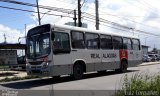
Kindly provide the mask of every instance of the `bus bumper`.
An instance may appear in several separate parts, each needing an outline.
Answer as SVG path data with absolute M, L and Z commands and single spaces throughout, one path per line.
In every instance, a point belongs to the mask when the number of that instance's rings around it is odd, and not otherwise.
M 44 76 L 50 76 L 50 66 L 45 67 L 40 65 L 39 66 L 35 66 L 29 65 L 31 66 L 27 66 L 26 69 L 27 71 L 27 75 L 31 75 Z

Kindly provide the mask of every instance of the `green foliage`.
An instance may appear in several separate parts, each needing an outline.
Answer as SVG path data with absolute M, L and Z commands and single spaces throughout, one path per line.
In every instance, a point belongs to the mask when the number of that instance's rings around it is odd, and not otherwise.
M 0 69 L 5 69 L 9 68 L 9 66 L 1 65 L 0 64 Z
M 118 91 L 117 91 L 115 96 L 127 96 L 125 95 L 134 96 L 160 96 L 160 76 L 159 74 L 155 75 L 140 73 L 137 73 L 133 75 L 133 76 L 129 78 L 129 75 L 128 77 L 126 73 L 123 79 L 123 81 L 122 84 L 123 82 L 122 89 Z

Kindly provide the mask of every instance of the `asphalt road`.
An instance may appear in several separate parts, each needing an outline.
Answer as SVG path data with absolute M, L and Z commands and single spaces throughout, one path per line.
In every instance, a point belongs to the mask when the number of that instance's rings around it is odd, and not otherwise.
M 40 79 L 28 80 L 12 82 L 8 83 L 4 83 L 0 85 L 0 90 L 19 90 L 23 91 L 20 93 L 26 93 L 23 96 L 31 96 L 32 92 L 37 93 L 37 95 L 34 95 L 32 96 L 36 96 L 38 95 L 41 96 L 46 96 L 41 94 L 43 93 L 44 95 L 45 93 L 49 95 L 45 95 L 47 96 L 54 96 L 49 94 L 57 93 L 59 93 L 59 94 L 55 96 L 61 96 L 63 92 L 63 95 L 67 95 L 65 94 L 70 93 L 73 95 L 71 96 L 75 96 L 75 95 L 78 90 L 79 94 L 79 95 L 76 96 L 96 96 L 101 94 L 103 90 L 109 90 L 111 91 L 120 89 L 121 87 L 124 75 L 126 74 L 129 76 L 131 76 L 136 73 L 153 74 L 158 73 L 160 70 L 160 64 L 154 64 L 156 65 L 151 65 L 143 66 L 128 68 L 128 72 L 124 73 L 117 73 L 113 71 L 109 71 L 103 74 L 94 73 L 86 74 L 85 74 L 83 79 L 81 80 L 74 80 L 70 77 L 69 76 L 65 76 L 59 79 L 55 79 L 57 80 L 50 78 Z M 86 92 L 86 91 L 87 89 L 90 93 L 83 94 Z M 59 90 L 57 91 L 52 91 L 50 90 Z M 98 92 L 95 92 L 95 90 L 98 90 Z M 22 95 L 19 95 L 17 96 L 21 96 Z M 94 92 L 91 91 L 94 90 Z M 102 95 L 100 96 L 105 96 L 103 95 Z M 2 93 L 4 93 L 3 91 Z M 59 95 L 60 93 L 61 95 Z M 26 91 L 27 90 L 29 91 Z M 29 95 L 26 95 L 27 94 Z

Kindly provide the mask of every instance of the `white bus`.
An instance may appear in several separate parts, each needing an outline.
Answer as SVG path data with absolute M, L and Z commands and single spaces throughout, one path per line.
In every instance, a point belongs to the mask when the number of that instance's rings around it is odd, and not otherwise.
M 26 67 L 28 75 L 53 76 L 67 75 L 68 74 L 73 76 L 76 79 L 80 79 L 83 77 L 83 73 L 96 71 L 101 72 L 108 70 L 115 70 L 121 72 L 126 72 L 127 68 L 136 66 L 142 62 L 142 58 L 140 41 L 138 38 L 131 36 L 125 36 L 119 35 L 113 32 L 105 32 L 94 30 L 89 30 L 84 28 L 80 28 L 76 27 L 63 25 L 64 26 L 47 24 L 39 26 L 38 26 L 29 30 L 27 36 L 27 62 Z

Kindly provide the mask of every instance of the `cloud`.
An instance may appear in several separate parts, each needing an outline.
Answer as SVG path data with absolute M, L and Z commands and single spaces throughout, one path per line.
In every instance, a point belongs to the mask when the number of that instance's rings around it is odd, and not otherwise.
M 73 22 L 73 18 L 67 18 L 67 16 L 70 16 L 70 14 L 59 12 L 53 11 L 49 11 L 45 9 L 41 9 L 40 7 L 40 12 L 44 13 L 53 14 L 59 15 L 61 16 L 49 15 L 45 14 L 41 14 L 41 16 L 40 16 L 42 24 L 50 23 L 52 24 L 56 24 L 54 23 L 59 24 L 63 24 L 72 20 Z M 39 0 L 39 5 L 41 5 L 55 7 L 69 9 L 74 9 L 72 10 L 76 9 L 77 5 L 73 3 L 76 3 L 75 0 L 64 0 L 66 1 L 62 0 Z M 36 21 L 37 21 L 37 17 L 38 18 L 36 13 L 32 14 L 35 16 L 33 17 L 32 15 L 32 18 Z M 37 8 L 32 9 L 36 11 L 37 11 Z M 73 17 L 73 15 L 71 15 L 71 16 Z
M 159 0 L 150 0 L 146 1 L 142 0 L 141 1 L 127 0 L 99 0 L 99 10 L 100 18 L 103 18 L 110 21 L 118 23 L 122 25 L 130 27 L 136 29 L 145 31 L 151 33 L 156 34 L 160 34 L 158 30 L 158 28 L 154 28 L 159 26 L 159 20 L 160 15 L 158 9 L 160 9 L 160 6 L 158 5 L 160 2 Z M 61 2 L 61 0 L 39 0 L 39 4 L 44 5 L 56 7 L 60 8 L 71 9 L 75 9 L 77 6 L 76 1 L 70 0 L 65 0 L 65 2 Z M 72 18 L 66 18 L 62 17 L 52 16 L 45 15 L 44 17 L 43 15 L 42 22 L 45 23 L 50 23 L 55 24 L 53 23 L 59 24 L 63 24 L 70 21 L 74 21 L 73 20 Z M 126 31 L 118 30 L 110 27 L 115 27 L 115 26 L 104 23 L 101 23 L 100 28 L 100 30 L 104 30 L 107 32 L 114 32 L 118 33 L 123 34 L 133 35 L 133 31 L 131 30 L 127 32 Z M 82 11 L 95 15 L 95 7 L 94 2 L 89 2 L 83 5 L 82 7 Z M 149 46 L 154 47 L 151 41 L 150 43 L 149 40 L 156 41 L 159 39 L 157 37 L 155 40 L 154 36 L 144 34 L 140 33 L 134 32 L 134 35 L 138 35 L 140 38 L 142 42 L 143 45 L 144 43 L 144 37 L 145 39 L 147 35 L 148 36 L 151 38 L 148 38 L 149 41 L 147 41 Z M 87 23 L 89 29 L 95 29 L 95 22 L 93 19 L 92 22 L 91 22 L 82 18 L 83 22 Z M 65 14 L 53 11 L 52 13 L 65 15 L 72 16 L 74 15 Z M 46 10 L 41 9 L 41 12 L 46 12 Z M 160 48 L 160 44 L 158 45 L 156 46 Z
M 160 34 L 159 29 L 160 13 L 159 9 L 160 9 L 159 3 L 160 5 L 160 0 L 146 0 L 148 1 L 142 0 L 99 0 L 99 12 L 100 18 L 103 18 L 110 21 L 118 23 L 122 25 L 141 30 L 154 34 Z M 63 16 L 55 16 L 53 15 L 41 14 L 41 20 L 42 24 L 50 23 L 53 24 L 63 24 L 67 22 L 73 22 L 73 18 L 63 17 L 66 16 L 73 17 L 73 14 L 70 14 L 53 11 L 49 12 L 48 10 L 42 9 L 40 7 L 40 12 L 54 14 L 61 15 Z M 74 10 L 75 8 L 77 11 L 77 0 L 39 0 L 39 5 L 49 6 L 61 8 L 70 9 Z M 6 32 L 6 36 L 10 36 L 14 37 L 13 40 L 7 40 L 7 42 L 16 42 L 18 36 L 25 36 L 20 31 L 13 29 L 10 28 L 6 26 L 0 25 L 0 31 L 1 31 L 0 35 L 3 37 L 4 32 Z M 131 30 L 127 32 L 127 31 L 118 30 L 111 27 L 115 27 L 115 26 L 104 23 L 101 22 L 100 29 L 100 30 L 108 32 L 115 32 L 120 34 L 124 34 L 133 35 L 133 31 Z M 148 35 L 140 33 L 135 32 L 134 35 L 138 35 L 140 38 L 142 42 L 142 44 L 145 44 L 145 40 L 144 38 L 148 37 L 147 40 L 147 45 L 154 47 L 154 45 L 152 41 L 158 42 L 160 40 L 156 36 Z M 82 12 L 85 12 L 90 14 L 95 15 L 95 7 L 94 0 L 87 0 L 85 1 L 89 1 L 83 5 L 82 8 Z M 88 24 L 88 28 L 91 29 L 95 29 L 95 20 L 86 20 L 86 18 L 82 17 L 83 22 Z M 38 24 L 37 20 L 37 14 L 35 13 L 34 12 L 34 16 L 28 17 L 34 20 L 37 24 L 31 24 L 27 25 L 27 30 L 37 25 Z M 160 44 L 156 43 L 156 47 L 160 48 Z M 37 8 L 33 8 L 34 11 L 37 11 Z M 10 35 L 13 31 L 15 35 Z M 2 37 L 0 40 L 3 42 L 4 40 Z M 82 4 L 83 2 L 83 0 L 82 0 Z
M 24 33 L 22 33 L 19 31 L 15 29 L 12 29 L 8 27 L 1 24 L 0 25 L 0 34 L 1 38 L 0 39 L 0 43 L 3 43 L 5 41 L 4 37 L 6 36 L 6 41 L 9 43 L 18 43 L 18 39 L 19 37 L 23 37 L 24 35 Z M 5 33 L 5 36 L 4 35 Z

